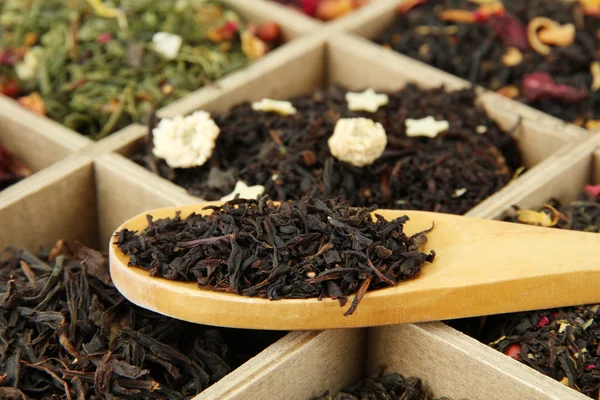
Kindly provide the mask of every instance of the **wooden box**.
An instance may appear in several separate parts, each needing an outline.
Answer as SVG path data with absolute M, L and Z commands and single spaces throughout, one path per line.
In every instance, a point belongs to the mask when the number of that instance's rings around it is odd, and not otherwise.
M 365 329 L 290 333 L 201 394 L 195 399 L 308 399 L 328 389 L 334 392 L 362 377 L 376 375 L 384 369 L 408 376 L 419 376 L 435 396 L 449 396 L 455 399 L 582 399 L 586 397 L 439 322 L 417 325 L 413 324 Z M 34 115 L 7 98 L 0 98 L 0 142 L 40 172 L 0 193 L 0 249 L 10 245 L 23 246 L 35 251 L 40 246 L 50 247 L 59 239 L 76 240 L 100 249 L 106 249 L 113 231 L 124 220 L 152 208 L 198 202 L 181 188 L 149 172 L 127 158 L 141 147 L 147 129 L 142 125 L 132 125 L 96 143 L 46 118 Z M 384 49 L 359 36 L 373 37 L 391 19 L 397 0 L 373 0 L 371 4 L 337 21 L 321 24 L 261 0 L 226 0 L 246 17 L 257 21 L 274 20 L 282 24 L 286 37 L 293 40 L 247 68 L 229 75 L 213 86 L 203 88 L 159 111 L 160 116 L 169 117 L 202 109 L 215 113 L 222 112 L 238 103 L 267 97 L 283 99 L 335 83 L 351 88 L 397 89 L 410 82 L 427 88 L 443 85 L 450 89 L 467 87 L 465 81 L 411 59 Z M 600 133 L 591 133 L 484 90 L 479 90 L 479 100 L 492 118 L 505 128 L 517 127 L 514 134 L 523 153 L 527 172 L 469 212 L 472 217 L 501 218 L 513 203 L 526 207 L 538 207 L 551 196 L 567 201 L 575 198 L 586 183 L 600 183 Z

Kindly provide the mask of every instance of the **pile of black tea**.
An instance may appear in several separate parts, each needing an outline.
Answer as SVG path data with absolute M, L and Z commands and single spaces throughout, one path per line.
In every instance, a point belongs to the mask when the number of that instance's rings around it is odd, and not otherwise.
M 324 201 L 311 197 L 275 205 L 265 196 L 257 200 L 236 199 L 219 206 L 206 206 L 211 212 L 206 215 L 192 214 L 184 219 L 178 214 L 173 217 L 155 221 L 148 215 L 148 227 L 142 232 L 133 232 L 126 229 L 117 233 L 117 243 L 122 252 L 130 256 L 129 265 L 149 271 L 151 275 L 179 281 L 196 282 L 201 287 L 246 296 L 266 298 L 271 300 L 328 297 L 339 300 L 340 306 L 345 306 L 349 295 L 355 294 L 354 299 L 344 315 L 351 315 L 367 291 L 393 286 L 418 274 L 426 262 L 433 262 L 435 255 L 434 250 L 427 254 L 418 251 L 426 242 L 429 230 L 408 236 L 402 231 L 409 218 L 405 216 L 388 221 L 375 213 L 375 222 L 370 214 L 377 208 L 352 208 L 341 198 Z
M 571 307 L 498 315 L 482 318 L 474 318 L 449 322 L 459 329 L 483 342 L 546 375 L 594 399 L 600 398 L 600 304 Z M 515 216 L 508 216 L 505 220 L 543 226 L 591 232 L 600 232 L 600 185 L 586 187 L 586 192 L 577 200 L 563 206 L 555 199 L 551 199 L 542 210 L 518 210 Z
M 589 1 L 566 1 L 510 0 L 478 2 L 467 0 L 410 0 L 399 6 L 397 19 L 375 42 L 504 95 L 532 106 L 556 117 L 590 129 L 600 124 L 600 7 Z
M 301 12 L 308 16 L 322 20 L 327 21 L 339 18 L 368 3 L 369 0 L 272 0 Z
M 7 0 L 0 3 L 0 93 L 14 98 L 24 106 L 39 114 L 47 116 L 92 139 L 100 139 L 134 122 L 145 121 L 154 108 L 182 97 L 262 56 L 280 43 L 279 27 L 271 22 L 259 26 L 245 21 L 236 12 L 217 0 L 190 0 L 174 2 L 143 0 L 53 0 L 33 1 Z
M 509 183 L 521 168 L 521 156 L 517 143 L 510 133 L 501 129 L 476 102 L 475 90 L 470 89 L 448 92 L 442 88 L 427 90 L 410 84 L 401 90 L 386 94 L 352 93 L 338 87 L 291 99 L 284 112 L 293 107 L 297 112 L 281 116 L 278 112 L 255 111 L 256 103 L 236 105 L 229 112 L 214 116 L 214 122 L 220 131 L 210 155 L 202 165 L 188 167 L 173 167 L 156 155 L 157 129 L 163 132 L 162 121 L 157 126 L 151 123 L 145 148 L 132 156 L 133 160 L 159 175 L 187 189 L 191 194 L 207 200 L 219 200 L 233 192 L 240 180 L 250 187 L 255 186 L 276 201 L 297 200 L 317 188 L 321 199 L 343 196 L 352 206 L 363 207 L 376 204 L 383 209 L 411 209 L 458 214 L 463 214 Z M 335 131 L 347 128 L 337 126 L 343 122 L 367 124 L 370 119 L 374 122 L 375 135 L 384 142 L 379 156 L 369 165 L 356 166 L 333 155 L 329 145 Z M 348 95 L 366 102 L 383 98 L 389 101 L 372 112 L 349 110 Z M 347 142 L 361 140 L 359 134 L 343 139 Z M 349 154 L 353 149 L 342 149 L 341 153 Z
M 379 377 L 365 379 L 358 383 L 343 389 L 335 396 L 330 395 L 328 391 L 322 395 L 314 398 L 311 400 L 378 400 L 382 399 L 389 400 L 433 400 L 434 398 L 425 388 L 420 378 L 413 377 L 405 378 L 399 374 L 395 373 L 390 373 Z M 445 396 L 436 400 L 451 400 Z
M 197 325 L 172 319 L 137 307 L 122 297 L 111 282 L 106 258 L 100 253 L 78 243 L 72 246 L 61 241 L 49 252 L 43 252 L 37 256 L 23 249 L 7 248 L 5 260 L 0 261 L 0 331 L 2 356 L 0 360 L 0 399 L 109 399 L 124 398 L 147 399 L 190 399 L 224 376 L 278 338 L 278 333 L 251 332 L 243 333 Z M 238 355 L 234 354 L 241 341 L 244 346 Z
M 0 191 L 1 191 L 27 177 L 33 174 L 33 171 L 20 160 L 0 144 Z

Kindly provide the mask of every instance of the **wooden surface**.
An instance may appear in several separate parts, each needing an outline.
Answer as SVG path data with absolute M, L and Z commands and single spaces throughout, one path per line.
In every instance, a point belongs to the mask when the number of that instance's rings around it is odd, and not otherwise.
M 299 330 L 373 326 L 437 320 L 599 302 L 600 293 L 597 289 L 600 284 L 600 235 L 450 215 L 415 211 L 380 210 L 376 212 L 389 220 L 404 215 L 411 217 L 404 230 L 409 234 L 425 230 L 436 224 L 423 251 L 435 250 L 436 258 L 432 264 L 426 264 L 419 276 L 393 287 L 367 293 L 354 314 L 345 317 L 337 301 L 329 299 L 285 300 L 273 301 L 199 289 L 195 283 L 186 283 L 151 277 L 141 269 L 128 267 L 129 257 L 122 253 L 114 242 L 110 247 L 111 275 L 116 286 L 129 300 L 143 307 L 176 318 L 203 324 L 254 329 Z M 202 213 L 203 204 L 147 211 L 123 223 L 117 230 L 140 231 L 147 227 L 146 215 L 150 213 L 155 219 L 173 217 L 178 209 L 184 218 L 192 212 Z
M 112 152 L 128 155 L 138 147 L 146 127 L 132 126 L 95 143 L 54 122 L 23 109 L 12 100 L 0 96 L 0 143 L 11 147 L 39 173 L 0 193 L 0 245 L 21 244 L 35 251 L 40 244 L 50 245 L 59 238 L 78 239 L 95 246 L 107 246 L 109 234 L 123 221 L 148 208 L 190 203 L 198 201 L 171 184 Z M 434 392 L 441 395 L 454 385 L 460 388 L 466 374 L 472 386 L 471 399 L 488 399 L 490 387 L 502 398 L 563 399 L 586 398 L 440 323 L 389 328 L 394 335 L 369 335 L 370 355 L 366 361 L 363 331 L 293 332 L 261 353 L 201 394 L 197 399 L 306 399 L 323 388 L 335 389 L 354 379 L 366 367 L 359 362 L 375 365 L 381 351 L 373 352 L 380 343 L 389 361 L 406 373 L 418 372 Z M 320 24 L 289 10 L 282 12 L 275 7 L 260 8 L 264 1 L 226 0 L 250 16 L 262 15 L 263 20 L 275 19 L 283 25 L 285 38 L 293 40 L 247 69 L 239 71 L 161 110 L 161 115 L 171 116 L 205 107 L 213 112 L 226 109 L 243 100 L 271 96 L 286 97 L 332 83 L 342 83 L 359 87 L 379 82 L 385 87 L 400 87 L 399 81 L 431 86 L 432 82 L 460 85 L 460 79 L 390 51 L 383 51 L 378 46 L 356 36 L 342 34 L 352 30 L 362 36 L 371 37 L 385 28 L 393 19 L 396 0 L 379 0 L 348 16 L 330 23 Z M 583 135 L 582 129 L 565 123 L 522 104 L 483 91 L 480 99 L 502 126 L 510 126 L 521 117 L 526 119 L 515 135 L 529 165 L 536 168 L 470 211 L 471 216 L 498 218 L 514 203 L 536 208 L 553 195 L 569 200 L 577 196 L 585 183 L 600 183 L 600 157 L 597 140 L 593 138 L 574 147 L 568 145 Z M 423 355 L 441 355 L 439 365 L 433 366 Z M 357 73 L 353 65 L 369 70 L 377 67 L 377 74 Z M 292 385 L 277 376 L 296 377 Z

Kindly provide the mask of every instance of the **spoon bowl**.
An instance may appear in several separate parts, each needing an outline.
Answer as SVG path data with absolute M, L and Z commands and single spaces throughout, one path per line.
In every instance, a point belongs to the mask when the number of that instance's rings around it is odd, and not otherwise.
M 434 229 L 427 234 L 428 242 L 421 251 L 435 250 L 436 257 L 432 264 L 426 263 L 419 275 L 396 286 L 367 292 L 354 313 L 346 317 L 337 300 L 325 298 L 269 300 L 213 291 L 191 282 L 179 282 L 151 276 L 143 269 L 129 266 L 129 256 L 123 253 L 112 238 L 109 250 L 111 277 L 118 290 L 130 301 L 142 307 L 174 318 L 202 324 L 238 328 L 276 330 L 314 330 L 373 326 L 449 319 L 600 302 L 600 234 L 586 233 L 421 211 L 377 210 L 378 214 L 389 220 L 405 215 L 410 218 L 404 229 L 408 235 L 428 229 L 435 223 Z M 156 219 L 172 217 L 180 210 L 182 219 L 193 213 L 204 214 L 212 212 L 201 208 L 220 203 L 204 203 L 192 205 L 151 210 L 126 221 L 115 233 L 122 230 L 141 231 L 147 227 L 146 215 L 151 215 Z

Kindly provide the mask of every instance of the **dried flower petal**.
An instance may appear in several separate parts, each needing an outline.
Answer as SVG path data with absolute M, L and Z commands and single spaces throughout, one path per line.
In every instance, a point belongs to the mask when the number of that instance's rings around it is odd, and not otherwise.
M 261 185 L 249 186 L 243 181 L 238 181 L 235 186 L 234 190 L 230 194 L 225 196 L 220 199 L 220 201 L 227 201 L 234 200 L 236 195 L 240 194 L 240 198 L 247 199 L 255 199 L 264 193 L 265 187 Z
M 350 92 L 346 92 L 345 98 L 348 104 L 348 109 L 352 111 L 366 111 L 374 113 L 382 106 L 388 104 L 389 100 L 388 96 L 385 94 L 380 94 L 376 93 L 373 89 L 370 88 L 360 93 Z
M 488 20 L 488 24 L 496 33 L 505 47 L 514 47 L 522 51 L 528 51 L 530 47 L 528 39 L 527 30 L 523 23 L 515 16 L 509 13 L 504 13 L 500 15 L 496 13 L 491 15 Z
M 306 15 L 313 16 L 315 15 L 317 8 L 319 4 L 319 0 L 301 0 L 301 4 L 302 10 Z
M 241 34 L 242 50 L 245 55 L 251 60 L 255 60 L 260 58 L 268 52 L 268 48 L 266 44 L 260 39 L 250 30 L 246 30 Z
M 220 133 L 220 129 L 211 117 L 209 113 L 202 111 L 197 111 L 186 117 L 178 116 L 172 119 L 162 119 L 157 126 L 152 130 L 154 147 L 152 151 L 155 156 L 164 159 L 169 166 L 173 168 L 189 168 L 203 165 L 211 156 L 214 150 L 216 141 Z
M 262 40 L 266 42 L 272 42 L 278 39 L 280 35 L 280 29 L 279 25 L 275 22 L 270 21 L 263 24 L 258 27 L 257 32 L 257 36 Z
M 46 115 L 46 109 L 44 101 L 37 91 L 27 96 L 20 97 L 17 101 L 23 106 L 36 113 L 40 115 Z
M 548 324 L 549 322 L 549 320 L 547 316 L 543 316 L 539 321 L 536 326 L 538 328 L 539 328 Z
M 270 112 L 274 112 L 284 116 L 296 114 L 297 111 L 291 102 L 285 101 L 281 101 L 264 98 L 259 102 L 253 102 L 251 106 L 254 111 Z
M 433 116 L 429 116 L 418 120 L 414 119 L 406 119 L 405 123 L 406 125 L 406 135 L 410 137 L 423 136 L 431 138 L 435 138 L 440 133 L 444 131 L 449 129 L 449 125 L 448 121 L 437 121 Z
M 600 185 L 586 185 L 585 187 L 585 191 L 590 197 L 595 198 L 600 197 Z
M 322 0 L 318 5 L 315 13 L 316 17 L 322 20 L 327 21 L 335 19 L 340 17 L 350 12 L 354 9 L 353 5 L 352 0 Z
M 591 90 L 594 91 L 599 91 L 600 89 L 600 61 L 595 61 L 590 64 L 590 70 L 593 80 L 592 79 Z
M 428 0 L 405 0 L 398 5 L 396 9 L 397 13 L 401 15 L 405 14 L 415 7 L 419 5 L 424 4 L 428 2 Z
M 104 32 L 99 34 L 96 40 L 96 42 L 102 45 L 108 43 L 111 39 L 112 41 L 112 34 L 109 32 Z
M 520 93 L 519 88 L 513 85 L 509 85 L 501 88 L 496 91 L 496 93 L 508 98 L 514 99 L 518 97 Z
M 508 346 L 504 353 L 505 354 L 510 357 L 516 360 L 518 360 L 521 352 L 521 349 L 519 345 L 515 343 Z
M 550 74 L 546 72 L 534 72 L 524 76 L 523 81 L 523 92 L 529 101 L 535 101 L 541 98 L 555 98 L 560 99 L 566 102 L 576 102 L 588 97 L 588 92 L 563 84 L 556 84 Z
M 5 79 L 0 76 L 0 93 L 6 96 L 10 97 L 14 97 L 20 92 L 20 88 L 16 80 L 12 79 Z
M 168 59 L 174 59 L 178 54 L 182 44 L 182 39 L 180 35 L 173 34 L 166 32 L 158 32 L 153 35 L 152 41 L 154 46 L 154 50 Z

